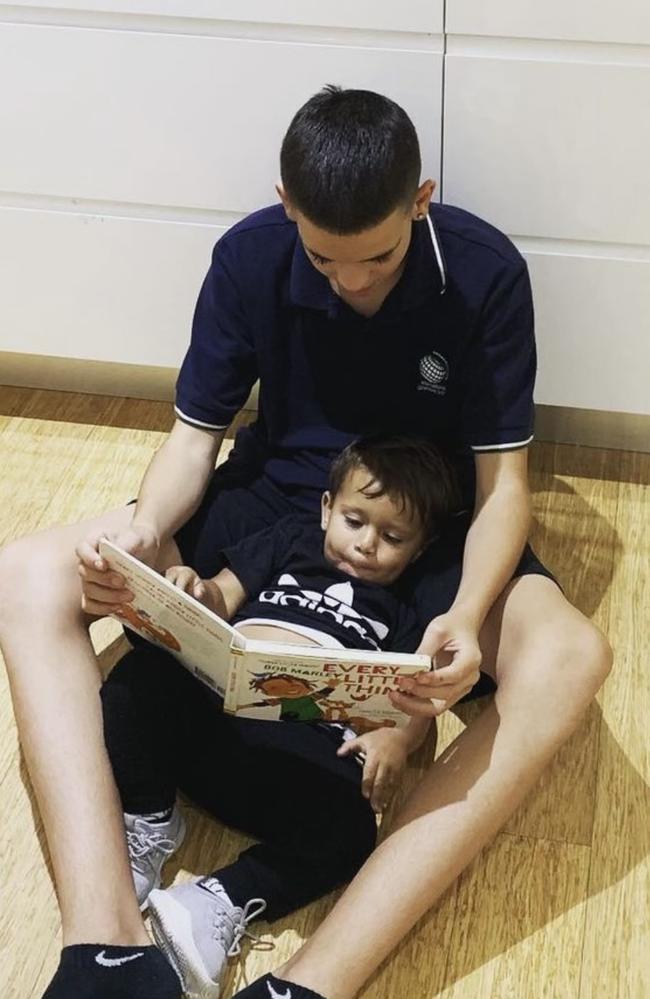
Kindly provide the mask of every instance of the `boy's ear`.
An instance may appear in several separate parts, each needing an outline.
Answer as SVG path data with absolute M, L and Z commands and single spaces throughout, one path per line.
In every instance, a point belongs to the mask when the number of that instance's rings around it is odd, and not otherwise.
M 436 182 L 431 179 L 427 179 L 420 186 L 416 194 L 412 214 L 413 220 L 421 220 L 427 216 L 430 203 L 436 188 Z
M 321 503 L 321 527 L 324 532 L 327 528 L 330 520 L 332 497 L 329 491 L 325 491 L 322 496 Z
M 276 191 L 283 205 L 286 214 L 289 219 L 293 221 L 297 221 L 295 212 L 280 181 L 275 186 Z

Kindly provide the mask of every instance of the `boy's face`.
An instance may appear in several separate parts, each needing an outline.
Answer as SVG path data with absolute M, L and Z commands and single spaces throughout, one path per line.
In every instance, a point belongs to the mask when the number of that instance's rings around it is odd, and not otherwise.
M 348 474 L 334 500 L 327 491 L 323 496 L 321 526 L 325 530 L 324 553 L 329 562 L 348 575 L 383 585 L 391 584 L 420 553 L 425 543 L 424 532 L 417 516 L 386 495 L 371 497 L 360 491 L 368 486 L 371 479 L 370 472 L 360 467 Z
M 279 698 L 298 698 L 306 696 L 311 692 L 311 685 L 299 678 L 294 678 L 290 679 L 283 677 L 278 677 L 274 678 L 270 678 L 264 681 L 263 691 L 267 696 Z
M 278 190 L 288 216 L 296 222 L 305 251 L 316 270 L 326 276 L 335 292 L 353 305 L 387 294 L 399 279 L 410 243 L 412 222 L 416 217 L 426 215 L 435 184 L 430 180 L 422 183 L 410 208 L 399 207 L 378 224 L 360 233 L 348 235 L 339 235 L 320 228 L 313 223 L 301 212 L 292 207 L 282 189 Z

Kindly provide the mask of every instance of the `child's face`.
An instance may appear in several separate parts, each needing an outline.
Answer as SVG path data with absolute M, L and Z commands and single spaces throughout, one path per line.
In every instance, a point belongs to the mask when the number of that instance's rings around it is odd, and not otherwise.
M 306 696 L 311 692 L 311 685 L 299 678 L 288 679 L 284 677 L 278 677 L 264 680 L 263 693 L 269 697 L 284 698 L 298 698 Z
M 372 498 L 360 491 L 369 484 L 370 474 L 365 468 L 359 468 L 351 472 L 344 481 L 341 488 L 333 500 L 328 492 L 323 495 L 321 527 L 325 530 L 324 549 L 325 557 L 340 570 L 354 577 L 384 585 L 392 583 L 420 553 L 425 543 L 424 532 L 418 518 L 407 508 L 403 508 L 386 494 Z

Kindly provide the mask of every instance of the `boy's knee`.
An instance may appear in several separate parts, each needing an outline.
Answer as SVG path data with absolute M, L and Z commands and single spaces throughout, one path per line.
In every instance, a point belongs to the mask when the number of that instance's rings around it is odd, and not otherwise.
M 581 640 L 581 646 L 584 668 L 588 671 L 590 679 L 594 685 L 594 694 L 599 689 L 607 678 L 612 669 L 614 655 L 612 647 L 604 634 L 595 625 L 587 621 Z
M 22 608 L 26 610 L 33 602 L 27 595 L 27 590 L 31 588 L 29 584 L 30 577 L 34 572 L 30 549 L 26 539 L 20 539 L 11 542 L 0 549 L 0 624 L 8 624 Z
M 613 653 L 609 642 L 600 630 L 590 621 L 584 618 L 573 623 L 571 628 L 563 630 L 561 634 L 554 633 L 553 638 L 549 637 L 549 656 L 554 674 L 552 682 L 579 706 L 587 705 L 591 702 L 611 671 L 613 660 Z
M 50 612 L 55 615 L 56 620 L 66 624 L 72 620 L 85 621 L 81 606 L 81 593 L 79 580 L 73 560 L 68 552 L 52 538 L 46 540 L 38 535 L 17 539 L 0 549 L 0 625 L 27 622 L 32 628 L 35 615 L 42 620 Z

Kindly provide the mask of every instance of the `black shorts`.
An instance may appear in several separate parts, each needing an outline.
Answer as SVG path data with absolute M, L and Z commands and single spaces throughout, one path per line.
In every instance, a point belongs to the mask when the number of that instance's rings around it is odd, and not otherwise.
M 249 460 L 235 448 L 228 460 L 216 470 L 199 509 L 175 536 L 184 562 L 205 578 L 213 576 L 223 565 L 218 553 L 246 536 L 271 526 L 286 515 L 312 509 L 315 517 L 320 509 L 320 493 L 302 490 L 294 495 L 287 495 L 265 476 L 257 462 Z M 464 546 L 471 519 L 470 512 L 463 512 L 451 518 L 440 536 L 420 558 L 409 576 L 410 597 L 417 611 L 423 630 L 432 618 L 447 611 L 455 598 L 461 578 Z M 512 578 L 533 574 L 542 575 L 557 582 L 527 543 Z M 466 699 L 472 699 L 495 690 L 494 681 L 486 674 L 481 674 L 481 678 Z

